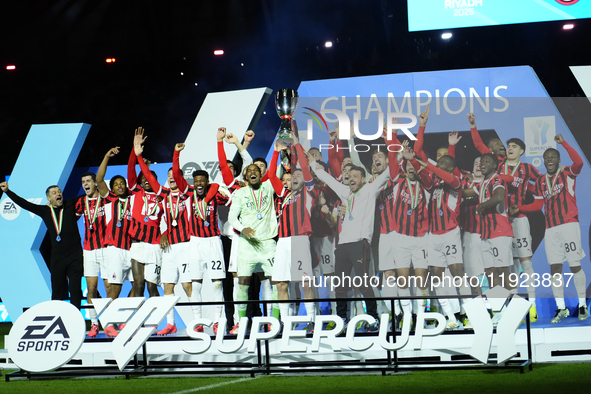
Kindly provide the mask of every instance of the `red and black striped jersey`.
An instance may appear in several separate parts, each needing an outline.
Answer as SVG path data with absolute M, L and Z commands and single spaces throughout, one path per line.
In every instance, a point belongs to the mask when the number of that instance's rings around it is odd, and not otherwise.
M 483 180 L 477 187 L 479 202 L 482 203 L 493 197 L 494 191 L 498 188 L 503 188 L 505 192 L 504 202 L 497 204 L 496 206 L 487 208 L 484 212 L 480 220 L 480 229 L 481 239 L 491 239 L 499 237 L 513 237 L 513 230 L 507 214 L 508 205 L 508 200 L 506 183 L 495 173 L 488 179 Z
M 393 181 L 393 204 L 392 215 L 390 219 L 393 230 L 400 234 L 409 236 L 418 237 L 425 235 L 429 228 L 429 212 L 428 207 L 429 193 L 419 180 L 412 182 L 403 176 L 399 176 Z
M 576 189 L 576 176 L 572 171 L 570 166 L 552 176 L 546 175 L 539 178 L 536 183 L 535 188 L 535 199 L 544 199 L 544 206 L 546 222 L 546 228 L 554 227 L 565 223 L 578 222 L 578 208 L 576 202 L 575 187 Z
M 328 215 L 332 215 L 333 209 L 340 200 L 331 189 L 323 185 L 314 185 L 314 188 L 309 192 L 313 199 L 312 204 L 312 212 L 310 220 L 312 228 L 312 236 L 320 238 L 333 235 L 336 232 L 335 227 L 331 227 L 326 220 L 326 214 L 321 211 L 322 207 L 320 206 L 318 201 L 320 198 L 324 198 L 329 209 Z
M 85 195 L 80 197 L 75 204 L 76 216 L 83 216 L 85 225 L 83 246 L 84 250 L 94 250 L 104 247 L 105 237 L 105 233 L 107 225 L 107 219 L 105 213 L 105 205 L 110 203 L 112 199 L 111 195 L 104 198 L 100 197 L 94 198 L 90 198 Z
M 205 192 L 202 197 L 199 197 L 195 191 L 193 186 L 190 186 L 185 194 L 188 198 L 189 210 L 189 226 L 191 230 L 190 234 L 196 237 L 205 238 L 209 237 L 220 236 L 220 231 L 218 225 L 218 207 L 221 206 L 229 205 L 232 199 L 224 196 L 218 192 L 206 206 L 204 206 L 204 198 L 206 194 Z
M 380 192 L 376 200 L 376 207 L 379 214 L 380 226 L 380 234 L 387 234 L 394 230 L 392 223 L 392 219 L 395 215 L 393 211 L 394 207 L 393 206 L 394 195 L 393 184 L 391 180 L 389 180 Z
M 156 193 L 151 192 L 147 192 L 142 188 L 137 185 L 130 198 L 132 206 L 132 216 L 133 220 L 130 230 L 130 234 L 133 240 L 153 244 L 159 244 L 160 240 L 160 223 L 163 212 L 162 207 L 160 203 L 161 199 Z
M 462 195 L 460 207 L 459 224 L 461 229 L 466 232 L 473 233 L 480 233 L 480 215 L 477 214 L 476 209 L 478 205 L 478 197 L 466 197 Z M 471 179 L 467 177 L 463 177 L 461 181 L 461 189 L 471 189 L 474 185 L 478 186 L 480 184 L 480 180 L 475 182 Z
M 231 199 L 229 204 L 223 205 L 218 206 L 218 218 L 220 230 L 222 235 L 226 236 L 231 237 L 234 232 L 234 230 L 228 220 L 229 215 L 229 211 L 231 204 Z M 221 186 L 220 184 L 220 189 L 227 190 L 231 194 L 240 189 L 241 187 L 236 179 L 228 186 Z
M 500 165 L 498 169 L 498 175 L 507 175 L 513 178 L 510 183 L 508 179 L 505 179 L 508 189 L 509 206 L 514 205 L 521 205 L 525 204 L 526 193 L 528 184 L 530 180 L 536 182 L 542 175 L 534 166 L 528 163 L 519 162 L 513 166 L 505 159 Z M 520 212 L 517 217 L 525 217 L 525 214 Z
M 300 190 L 294 192 L 284 189 L 282 196 L 275 195 L 275 208 L 278 220 L 278 237 L 283 238 L 292 236 L 307 235 L 312 235 L 311 216 L 313 198 L 304 185 Z
M 190 239 L 190 233 L 188 197 L 178 191 L 174 192 L 167 188 L 163 187 L 158 196 L 162 199 L 160 206 L 164 212 L 163 217 L 167 225 L 167 233 L 170 244 L 176 244 L 189 241 Z
M 105 245 L 111 245 L 121 249 L 129 250 L 131 246 L 131 241 L 130 230 L 132 223 L 132 214 L 130 201 L 131 197 L 123 199 L 117 198 L 110 203 L 105 205 L 105 211 L 107 219 L 107 224 L 105 241 Z
M 430 231 L 435 234 L 443 234 L 455 229 L 458 225 L 458 218 L 460 207 L 459 195 L 461 191 L 459 187 L 455 189 L 446 183 L 434 174 L 432 174 L 432 186 L 427 190 L 431 195 L 431 199 L 429 203 L 429 215 Z

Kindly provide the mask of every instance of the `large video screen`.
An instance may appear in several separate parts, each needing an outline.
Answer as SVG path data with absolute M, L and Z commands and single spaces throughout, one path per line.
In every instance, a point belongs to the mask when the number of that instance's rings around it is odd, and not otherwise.
M 470 27 L 525 23 L 591 18 L 591 2 L 587 0 L 451 0 L 407 0 L 408 8 L 409 31 L 420 31 Z

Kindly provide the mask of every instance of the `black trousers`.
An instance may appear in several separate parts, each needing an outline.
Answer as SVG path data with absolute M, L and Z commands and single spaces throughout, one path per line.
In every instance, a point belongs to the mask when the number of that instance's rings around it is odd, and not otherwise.
M 335 289 L 335 294 L 337 298 L 345 298 L 352 285 L 358 287 L 363 297 L 373 297 L 374 295 L 370 288 L 370 269 L 372 249 L 370 243 L 366 240 L 362 240 L 356 242 L 338 245 L 335 251 L 335 258 L 336 262 L 335 271 L 335 275 L 341 279 L 340 286 Z M 377 308 L 377 304 L 375 300 L 366 300 L 367 313 L 378 320 Z M 337 315 L 342 318 L 347 318 L 347 301 L 337 301 Z M 355 271 L 355 277 L 351 276 L 353 268 Z
M 83 274 L 83 259 L 82 248 L 64 253 L 52 253 L 50 260 L 50 268 L 52 288 L 52 300 L 63 300 L 67 299 L 68 288 L 69 290 L 71 304 L 80 309 L 81 305 L 82 297 L 81 281 Z

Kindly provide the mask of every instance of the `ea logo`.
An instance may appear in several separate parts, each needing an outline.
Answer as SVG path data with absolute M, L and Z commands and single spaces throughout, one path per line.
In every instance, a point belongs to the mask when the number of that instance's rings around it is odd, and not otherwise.
M 532 163 L 535 167 L 539 167 L 542 163 L 541 159 L 540 158 L 537 158 L 533 159 Z
M 44 372 L 54 370 L 69 362 L 82 346 L 85 334 L 85 322 L 79 310 L 71 304 L 61 301 L 47 301 L 34 306 L 21 315 L 15 323 L 6 339 L 6 347 L 13 362 L 21 369 L 32 372 Z
M 186 180 L 191 181 L 188 183 L 192 184 L 193 182 L 193 172 L 202 169 L 197 163 L 193 162 L 188 162 L 183 166 L 182 171 L 183 176 Z
M 11 199 L 7 198 L 1 203 L 0 208 L 0 214 L 4 219 L 9 220 L 13 220 L 17 218 L 19 216 L 20 212 L 20 207 L 14 203 Z
M 559 4 L 566 5 L 572 5 L 578 2 L 580 0 L 556 0 Z

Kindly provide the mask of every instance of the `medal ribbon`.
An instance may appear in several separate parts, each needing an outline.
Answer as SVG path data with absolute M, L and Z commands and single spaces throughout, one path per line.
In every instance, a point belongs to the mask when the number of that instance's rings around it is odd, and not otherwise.
M 119 201 L 118 217 L 118 221 L 121 222 L 125 213 L 127 209 L 129 199 L 127 196 L 125 200 L 125 205 L 124 205 L 122 210 L 121 208 L 122 204 L 121 203 L 121 198 Z
M 287 203 L 288 203 L 291 198 L 295 193 L 294 191 L 291 191 L 285 198 L 282 204 L 282 209 L 284 208 Z
M 146 216 L 152 216 L 156 211 L 158 207 L 158 204 L 155 204 L 155 205 L 151 212 L 149 212 L 148 207 L 148 200 L 146 196 L 144 195 L 143 199 L 144 201 L 144 212 L 146 212 Z
M 358 189 L 356 192 L 352 193 L 350 193 L 348 203 L 349 214 L 352 215 L 352 211 L 354 207 L 354 203 L 356 195 L 358 194 L 361 189 Z M 351 199 L 351 194 L 354 197 L 352 198 Z
M 494 178 L 498 176 L 497 175 L 496 173 L 487 180 L 482 181 L 481 184 L 479 194 L 479 202 L 482 203 L 485 201 L 485 197 L 484 195 L 486 190 L 485 190 Z
M 255 207 L 258 213 L 261 213 L 262 208 L 262 204 L 263 194 L 262 186 L 263 185 L 259 186 L 259 200 L 257 201 L 256 195 L 254 190 L 251 186 L 250 188 L 251 192 L 251 196 L 253 200 Z
M 515 173 L 519 166 L 520 162 L 518 159 L 518 161 L 509 175 L 514 176 Z M 508 161 L 506 161 L 504 167 L 504 173 L 508 175 L 509 173 L 508 165 Z
M 57 217 L 54 210 L 53 206 L 50 205 L 52 216 L 53 221 L 58 237 L 61 232 L 63 220 L 63 213 L 64 209 L 61 210 L 59 216 L 59 221 L 58 223 Z
M 550 182 L 550 179 L 547 173 L 546 175 L 546 179 L 547 187 L 549 191 L 550 196 L 554 196 L 555 194 L 553 190 L 556 183 L 561 170 L 560 171 L 560 167 L 557 172 L 554 176 L 552 182 Z
M 179 208 L 180 194 L 178 197 L 175 205 L 172 201 L 172 194 L 171 192 L 168 196 L 169 204 L 169 209 L 171 217 L 174 221 L 177 217 L 179 212 Z M 173 209 L 173 205 L 174 205 L 174 208 Z
M 411 199 L 411 209 L 415 210 L 418 205 L 419 199 L 419 182 L 415 180 L 416 184 L 416 189 L 413 195 L 413 190 L 412 185 L 408 179 L 406 179 L 406 183 L 407 183 Z
M 198 201 L 197 194 L 195 191 L 194 195 L 195 205 L 197 209 L 198 216 L 203 220 L 205 221 L 206 219 L 206 208 L 205 199 L 199 200 Z
M 99 195 L 95 206 L 95 210 L 91 219 L 90 215 L 90 211 L 89 200 L 88 196 L 85 197 L 85 203 L 86 207 L 87 219 L 89 226 L 93 225 L 96 219 L 100 204 L 101 198 L 100 193 Z

